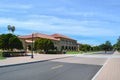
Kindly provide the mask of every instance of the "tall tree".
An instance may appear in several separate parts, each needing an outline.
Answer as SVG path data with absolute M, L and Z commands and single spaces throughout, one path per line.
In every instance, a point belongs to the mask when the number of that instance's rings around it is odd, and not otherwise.
M 8 47 L 12 50 L 11 51 L 15 48 L 16 49 L 23 49 L 23 47 L 22 43 L 18 37 L 16 36 L 14 36 L 10 38 L 9 41 L 9 46 L 11 47 Z
M 10 33 L 11 29 L 11 25 L 8 25 L 7 27 Z
M 13 34 L 15 30 L 15 26 L 12 26 L 11 29 L 11 30 Z
M 7 27 L 10 33 L 10 30 L 13 34 L 15 30 L 15 26 L 8 25 L 8 27 Z
M 53 49 L 54 49 L 54 45 L 52 41 L 48 39 L 39 38 L 35 40 L 35 44 L 34 45 L 36 50 L 39 50 L 40 49 L 45 51 L 45 53 L 48 53 L 48 50 Z
M 107 51 L 111 51 L 112 50 L 112 46 L 110 41 L 106 41 L 105 43 L 100 45 L 100 48 L 105 51 L 106 54 Z
M 16 36 L 12 34 L 2 34 L 0 37 L 0 48 L 4 50 L 8 50 L 19 49 L 23 49 L 22 43 L 17 36 Z
M 92 47 L 90 45 L 86 44 L 81 44 L 80 46 L 80 50 L 83 51 L 87 52 L 85 51 L 91 51 Z
M 116 50 L 120 50 L 120 35 L 119 38 L 117 40 L 116 44 L 114 44 L 114 47 L 113 45 L 115 51 Z
M 93 47 L 93 51 L 100 51 L 100 47 L 98 46 L 93 46 L 92 49 Z

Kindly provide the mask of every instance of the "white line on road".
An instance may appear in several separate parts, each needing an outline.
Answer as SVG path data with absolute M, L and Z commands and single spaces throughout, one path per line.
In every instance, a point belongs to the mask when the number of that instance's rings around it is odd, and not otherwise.
M 63 67 L 63 65 L 58 65 L 56 66 L 55 66 L 51 68 L 52 70 L 57 69 Z

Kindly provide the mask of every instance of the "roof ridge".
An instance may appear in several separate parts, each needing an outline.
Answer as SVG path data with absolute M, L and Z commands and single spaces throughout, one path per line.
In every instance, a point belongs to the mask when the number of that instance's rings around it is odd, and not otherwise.
M 67 38 L 68 39 L 75 40 L 71 38 L 62 34 L 54 33 L 56 34 L 52 34 L 51 36 L 58 37 Z
M 59 40 L 54 37 L 46 34 L 40 33 L 34 33 L 33 37 L 34 36 L 35 37 L 47 38 L 48 39 L 57 40 Z M 28 34 L 30 35 L 20 36 L 18 37 L 20 38 L 31 38 L 32 37 L 32 34 Z

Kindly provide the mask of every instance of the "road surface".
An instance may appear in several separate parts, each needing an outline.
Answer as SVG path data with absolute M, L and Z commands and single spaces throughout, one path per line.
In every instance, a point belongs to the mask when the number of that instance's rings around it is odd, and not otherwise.
M 106 60 L 107 59 L 102 58 L 98 59 L 100 58 L 84 58 L 74 57 L 71 57 L 67 58 L 59 59 L 48 61 L 35 63 L 22 65 L 17 66 L 1 67 L 0 70 L 0 80 L 91 80 L 92 78 L 98 71 L 102 66 Z
M 91 80 L 93 77 L 98 71 L 106 61 L 109 56 L 108 57 L 104 57 L 105 55 L 103 54 L 100 58 L 95 55 L 91 56 L 83 57 L 84 56 L 79 56 L 79 55 L 67 58 L 58 59 L 54 60 L 49 60 L 49 61 L 33 63 L 29 64 L 21 65 L 12 66 L 4 67 L 0 67 L 0 80 Z M 98 56 L 100 56 L 99 54 Z

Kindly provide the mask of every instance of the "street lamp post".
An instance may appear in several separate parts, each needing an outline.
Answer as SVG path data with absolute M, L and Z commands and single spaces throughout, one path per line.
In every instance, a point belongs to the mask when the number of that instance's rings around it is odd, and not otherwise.
M 34 39 L 34 33 L 32 33 L 32 51 L 31 58 L 34 58 L 33 52 L 34 54 L 34 41 L 33 43 Z

